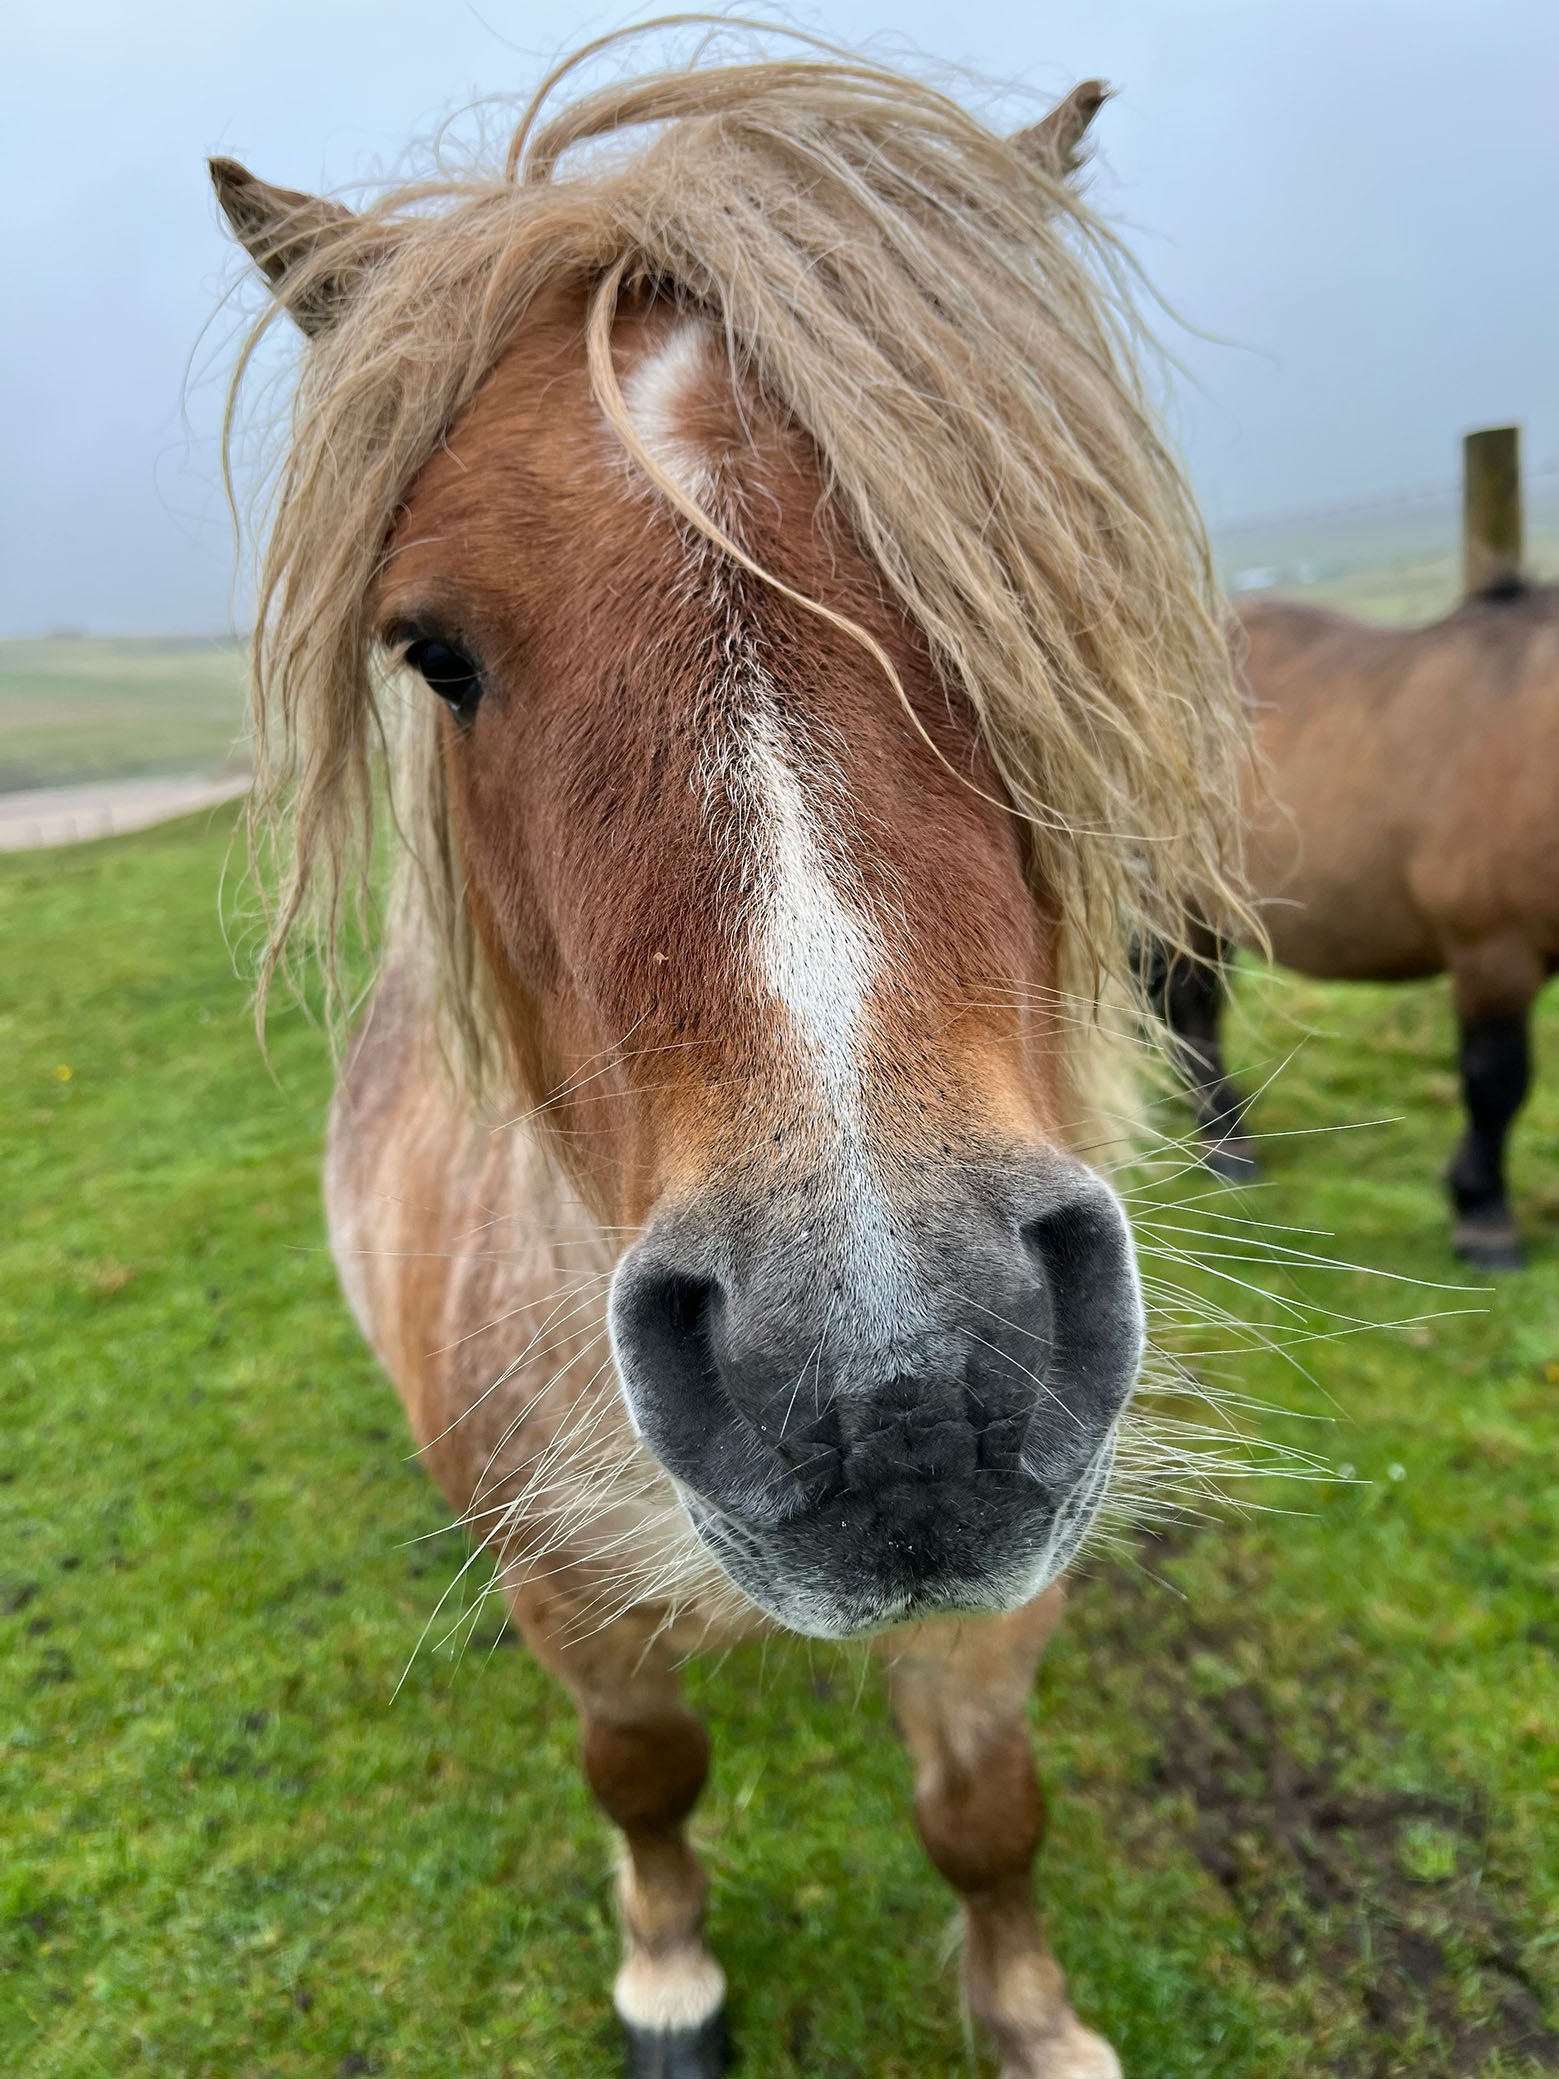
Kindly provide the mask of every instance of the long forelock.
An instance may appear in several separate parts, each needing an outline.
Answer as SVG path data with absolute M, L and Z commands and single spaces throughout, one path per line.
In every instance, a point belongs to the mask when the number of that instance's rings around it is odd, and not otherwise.
M 265 551 L 255 649 L 256 840 L 275 870 L 262 991 L 299 923 L 312 924 L 330 976 L 344 916 L 369 873 L 377 769 L 384 764 L 403 854 L 393 934 L 420 943 L 437 1005 L 473 1086 L 500 1065 L 485 979 L 466 909 L 430 712 L 379 698 L 367 603 L 392 523 L 414 480 L 544 291 L 575 281 L 604 330 L 618 283 L 662 284 L 722 336 L 733 374 L 810 438 L 835 507 L 976 718 L 1016 813 L 1026 818 L 1035 884 L 1063 928 L 1062 987 L 1096 1002 L 1144 932 L 1177 939 L 1187 907 L 1239 908 L 1233 813 L 1246 744 L 1203 529 L 1142 392 L 1124 256 L 1072 189 L 931 88 L 870 66 L 808 59 L 708 67 L 605 87 L 524 132 L 508 167 L 434 179 L 383 196 L 313 265 L 355 285 L 340 321 L 308 349 Z M 664 459 L 629 439 L 653 482 L 675 497 Z M 691 524 L 726 539 L 695 496 L 680 502 Z

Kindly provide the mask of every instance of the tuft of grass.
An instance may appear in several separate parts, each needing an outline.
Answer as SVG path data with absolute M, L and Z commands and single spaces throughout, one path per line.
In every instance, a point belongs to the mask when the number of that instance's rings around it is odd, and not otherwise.
M 447 2074 L 567 2079 L 614 2073 L 609 1842 L 579 1783 L 570 1711 L 549 1682 L 489 1623 L 460 1658 L 423 1655 L 391 1698 L 424 1620 L 466 1555 L 409 1451 L 397 1404 L 350 1326 L 325 1253 L 316 1179 L 328 1071 L 316 1033 L 280 1019 L 268 1078 L 218 929 L 215 890 L 232 823 L 228 812 L 90 848 L 0 861 L 3 1239 L 0 1273 L 0 2070 L 52 2076 Z M 1165 1257 L 1151 1267 L 1280 1335 L 1293 1302 L 1311 1325 L 1426 1319 L 1202 1368 L 1281 1410 L 1262 1425 L 1353 1468 L 1348 1481 L 1255 1490 L 1276 1508 L 1130 1542 L 1089 1562 L 1038 1689 L 1035 1733 L 1054 1808 L 1041 1882 L 1079 2007 L 1145 2079 L 1522 2076 L 1553 2068 L 1556 1735 L 1553 1428 L 1559 1349 L 1559 1081 L 1541 1087 L 1520 1128 L 1514 1170 L 1532 1267 L 1484 1294 L 1457 1293 L 1437 1175 L 1457 1129 L 1448 1010 L 1439 987 L 1338 991 L 1248 977 L 1235 1042 L 1248 1080 L 1286 1062 L 1258 1107 L 1266 1180 L 1238 1197 L 1159 1172 L 1131 1183 L 1143 1232 L 1199 1226 L 1223 1238 L 1202 1272 Z M 699 1667 L 691 1684 L 716 1736 L 716 1775 L 696 1827 L 715 1882 L 711 1935 L 729 1971 L 747 2071 L 764 2079 L 928 2079 L 970 2072 L 944 1938 L 951 1906 L 913 1841 L 905 1764 L 859 1656 L 800 1647 Z M 1322 1229 L 1315 1250 L 1432 1286 L 1240 1259 Z

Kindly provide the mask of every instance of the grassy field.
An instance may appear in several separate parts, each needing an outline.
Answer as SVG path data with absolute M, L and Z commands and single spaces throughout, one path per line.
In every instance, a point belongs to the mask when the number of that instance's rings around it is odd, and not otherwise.
M 613 2073 L 608 1841 L 578 1782 L 569 1712 L 520 1650 L 488 1627 L 462 1658 L 423 1653 L 393 1695 L 424 1622 L 465 1555 L 414 1462 L 394 1399 L 349 1325 L 324 1252 L 316 1182 L 326 1063 L 302 1021 L 280 1021 L 267 1080 L 217 926 L 214 897 L 231 815 L 0 866 L 0 1014 L 11 1098 L 0 1116 L 0 1348 L 0 2071 L 65 2079 L 131 2074 L 576 2079 Z M 1035 1731 L 1055 1813 L 1042 1884 L 1080 2008 L 1118 2043 L 1132 2079 L 1516 2078 L 1559 2066 L 1553 1999 L 1559 1951 L 1554 1441 L 1559 1365 L 1559 1078 L 1551 1077 L 1522 1127 L 1515 1173 L 1533 1266 L 1483 1299 L 1340 1272 L 1259 1270 L 1223 1238 L 1200 1287 L 1282 1329 L 1283 1305 L 1245 1292 L 1248 1277 L 1350 1318 L 1440 1317 L 1315 1345 L 1238 1365 L 1244 1389 L 1309 1419 L 1264 1424 L 1352 1469 L 1334 1486 L 1273 1485 L 1260 1513 L 1095 1558 L 1038 1687 Z M 904 1764 L 876 1691 L 849 1656 L 801 1650 L 735 1657 L 692 1678 L 716 1738 L 716 1775 L 697 1827 L 715 1877 L 714 1926 L 752 2079 L 933 2079 L 970 2073 L 945 1939 L 950 1903 L 913 1843 Z M 1435 1177 L 1455 1128 L 1447 1007 L 1436 988 L 1346 992 L 1248 986 L 1236 1049 L 1254 1077 L 1287 1060 L 1258 1109 L 1269 1180 L 1243 1204 L 1260 1221 L 1331 1231 L 1313 1247 L 1413 1278 L 1455 1281 Z M 1193 1210 L 1152 1215 L 1169 1247 L 1235 1207 L 1192 1178 Z M 1343 1136 L 1310 1134 L 1318 1122 L 1386 1120 Z
M 244 654 L 238 647 L 212 639 L 57 637 L 0 641 L 0 792 L 148 774 L 217 772 L 246 762 L 239 740 L 244 723 Z

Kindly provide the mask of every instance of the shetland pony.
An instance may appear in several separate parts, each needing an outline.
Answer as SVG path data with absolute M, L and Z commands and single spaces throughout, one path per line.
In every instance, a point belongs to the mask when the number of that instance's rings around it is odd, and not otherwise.
M 631 2072 L 708 2079 L 725 2060 L 724 1980 L 700 1933 L 707 1882 L 683 1832 L 706 1775 L 707 1739 L 677 1688 L 689 1652 L 773 1631 L 880 1637 L 927 1851 L 965 1905 L 967 1997 L 1012 2079 L 1104 2079 L 1118 2061 L 1074 2016 L 1036 1915 L 1030 1871 L 1044 1825 L 1024 1710 L 1067 1567 L 1105 1492 L 1143 1347 L 1143 1306 L 1123 1208 L 1079 1152 L 1097 1144 L 1118 1042 L 1098 1008 L 1133 934 L 1234 896 L 1226 816 L 1244 741 L 1201 529 L 1137 384 L 1120 259 L 1068 180 L 1102 88 L 1081 86 L 1038 127 L 1004 140 L 925 85 L 840 56 L 699 67 L 615 85 L 521 122 L 505 168 L 405 188 L 358 215 L 212 163 L 222 209 L 308 340 L 268 541 L 256 646 L 257 844 L 274 890 L 266 979 L 310 930 L 330 989 L 340 926 L 366 891 L 376 798 L 388 801 L 397 866 L 374 986 L 338 1080 L 326 1161 L 329 1224 L 344 1286 L 437 1481 L 489 1552 L 517 1627 L 579 1707 L 588 1784 L 623 1836 L 624 1962 L 614 1989 Z
M 1506 1139 L 1531 1083 L 1530 1013 L 1538 992 L 1559 966 L 1559 588 L 1527 584 L 1472 597 L 1441 620 L 1407 630 L 1380 629 L 1308 604 L 1253 603 L 1240 616 L 1245 673 L 1264 774 L 1246 793 L 1246 854 L 1252 894 L 1273 958 L 1318 979 L 1393 981 L 1450 973 L 1459 1035 L 1459 1067 L 1467 1123 L 1446 1177 L 1455 1212 L 1453 1245 L 1463 1258 L 1487 1270 L 1515 1269 L 1523 1258 L 1506 1186 Z M 1211 1165 L 1233 1176 L 1254 1171 L 1242 1129 L 1244 1103 L 1224 1069 L 1219 1026 L 1225 996 L 1221 936 L 1205 928 L 1196 962 L 1159 962 L 1157 996 L 1191 1086 Z

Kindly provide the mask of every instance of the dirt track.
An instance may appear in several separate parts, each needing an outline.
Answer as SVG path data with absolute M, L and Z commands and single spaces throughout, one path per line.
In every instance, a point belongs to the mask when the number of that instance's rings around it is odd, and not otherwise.
M 248 789 L 248 775 L 229 774 L 216 777 L 188 776 L 147 777 L 0 794 L 0 852 L 54 847 L 137 830 L 233 799 Z

